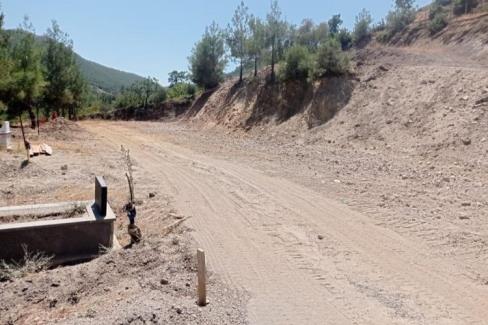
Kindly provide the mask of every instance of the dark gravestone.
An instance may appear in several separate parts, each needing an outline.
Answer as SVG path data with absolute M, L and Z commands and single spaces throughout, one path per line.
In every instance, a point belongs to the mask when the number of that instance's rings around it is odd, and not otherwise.
M 95 205 L 98 210 L 98 211 L 102 217 L 105 217 L 107 212 L 107 186 L 103 177 L 99 176 L 97 176 L 95 180 Z

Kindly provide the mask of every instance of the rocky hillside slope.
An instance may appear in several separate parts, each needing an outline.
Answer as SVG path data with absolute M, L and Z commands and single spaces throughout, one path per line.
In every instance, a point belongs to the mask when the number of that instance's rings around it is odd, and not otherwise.
M 247 80 L 240 86 L 235 80 L 227 81 L 216 90 L 206 94 L 196 101 L 186 116 L 189 120 L 206 128 L 218 125 L 255 132 L 308 132 L 309 136 L 347 144 L 353 141 L 367 142 L 375 146 L 396 146 L 409 150 L 421 147 L 437 148 L 455 145 L 468 146 L 471 142 L 487 142 L 488 80 L 488 55 L 488 42 L 485 31 L 488 27 L 487 16 L 477 14 L 461 18 L 434 39 L 419 27 L 414 38 L 413 26 L 395 41 L 400 45 L 385 46 L 375 43 L 353 54 L 354 74 L 346 77 L 324 79 L 312 84 L 302 83 L 270 84 L 265 82 L 267 71 L 262 71 L 257 79 Z

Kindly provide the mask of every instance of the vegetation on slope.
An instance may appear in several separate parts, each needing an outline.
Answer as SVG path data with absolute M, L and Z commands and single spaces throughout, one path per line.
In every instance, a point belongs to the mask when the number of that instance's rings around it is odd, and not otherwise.
M 85 59 L 76 53 L 74 53 L 74 57 L 75 61 L 79 67 L 81 74 L 88 84 L 95 89 L 112 94 L 117 94 L 122 87 L 128 87 L 135 83 L 143 80 L 144 78 L 135 74 L 122 71 L 108 67 L 102 65 Z M 5 31 L 9 37 L 9 41 L 14 44 L 20 41 L 28 31 L 24 29 L 16 29 Z M 46 36 L 39 36 L 35 35 L 35 41 L 37 46 L 44 50 L 47 49 L 49 40 Z
M 88 83 L 95 88 L 112 94 L 116 94 L 124 87 L 129 87 L 134 83 L 143 81 L 144 78 L 135 74 L 121 71 L 116 69 L 110 68 L 83 58 L 79 55 L 75 53 L 75 59 L 80 69 L 81 73 Z
M 154 109 L 168 101 L 190 101 L 200 92 L 216 88 L 226 77 L 225 72 L 229 57 L 238 66 L 232 76 L 239 76 L 240 85 L 247 74 L 255 78 L 261 68 L 268 67 L 265 80 L 271 84 L 297 81 L 305 83 L 332 76 L 347 75 L 350 71 L 350 49 L 363 47 L 373 39 L 394 45 L 415 20 L 419 12 L 412 0 L 394 0 L 394 7 L 383 20 L 375 25 L 369 12 L 365 8 L 357 15 L 354 27 L 351 31 L 342 26 L 341 14 L 336 14 L 319 24 L 305 18 L 299 26 L 288 22 L 275 0 L 264 18 L 252 14 L 244 2 L 240 2 L 226 28 L 221 28 L 214 22 L 207 28 L 201 39 L 195 45 L 189 59 L 189 72 L 173 71 L 169 77 L 170 86 L 164 89 L 155 78 L 145 78 L 106 67 L 82 58 L 72 51 L 72 41 L 57 27 L 57 32 L 47 34 L 41 37 L 33 37 L 32 28 L 28 25 L 10 32 L 0 31 L 0 113 L 5 112 L 12 116 L 28 112 L 32 122 L 41 110 L 47 116 L 52 110 L 72 118 L 80 114 L 105 114 L 117 110 Z M 486 0 L 434 0 L 428 13 L 429 22 L 426 28 L 434 36 L 448 26 L 452 17 L 468 13 L 478 8 L 486 8 Z

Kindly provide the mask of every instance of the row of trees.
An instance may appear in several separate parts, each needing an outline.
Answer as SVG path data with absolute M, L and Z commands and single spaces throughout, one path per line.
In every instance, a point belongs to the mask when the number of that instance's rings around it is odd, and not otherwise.
M 354 45 L 359 45 L 371 36 L 372 17 L 365 9 L 357 17 L 355 26 L 352 32 L 342 27 L 342 20 L 340 15 L 333 15 L 329 21 L 316 24 L 311 19 L 305 19 L 300 26 L 292 25 L 284 19 L 277 0 L 271 2 L 270 9 L 264 20 L 249 13 L 248 8 L 243 1 L 237 7 L 230 23 L 224 30 L 214 22 L 207 28 L 202 38 L 195 46 L 189 59 L 192 81 L 203 88 L 208 89 L 215 87 L 221 82 L 224 76 L 224 70 L 230 57 L 238 66 L 239 81 L 242 82 L 245 69 L 251 67 L 257 77 L 258 69 L 264 65 L 270 65 L 271 72 L 270 77 L 272 82 L 276 80 L 276 64 L 286 59 L 289 51 L 290 59 L 307 56 L 312 53 L 313 58 L 305 58 L 301 61 L 309 60 L 324 64 L 321 68 L 336 73 L 343 73 L 347 71 L 345 55 L 341 52 L 348 49 Z M 297 65 L 309 65 L 306 61 Z M 330 61 L 332 69 L 327 66 Z
M 39 118 L 41 108 L 46 116 L 53 110 L 64 117 L 67 113 L 70 117 L 75 117 L 82 103 L 86 89 L 86 85 L 77 66 L 72 48 L 72 43 L 67 34 L 62 31 L 55 21 L 44 36 L 48 42 L 43 47 L 36 37 L 34 29 L 27 17 L 20 27 L 13 31 L 7 31 L 3 30 L 4 14 L 0 13 L 0 102 L 3 103 L 1 108 L 11 118 L 20 116 L 26 111 L 31 119 L 31 127 L 36 128 L 36 114 Z
M 191 99 L 195 96 L 197 90 L 195 85 L 190 81 L 190 77 L 186 71 L 174 71 L 170 72 L 168 80 L 170 86 L 166 87 L 161 86 L 158 80 L 152 77 L 148 77 L 141 81 L 133 84 L 130 87 L 122 88 L 115 98 L 104 103 L 109 105 L 113 103 L 116 109 L 130 109 L 141 108 L 145 109 L 151 106 L 158 106 L 165 102 L 168 99 L 174 100 Z

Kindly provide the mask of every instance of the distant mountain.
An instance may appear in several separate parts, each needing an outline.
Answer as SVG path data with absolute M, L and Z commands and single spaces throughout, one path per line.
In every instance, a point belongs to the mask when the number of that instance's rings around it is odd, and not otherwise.
M 113 94 L 118 92 L 121 87 L 126 87 L 138 81 L 143 80 L 143 77 L 137 75 L 132 73 L 125 72 L 96 63 L 83 58 L 79 55 L 75 54 L 76 60 L 80 68 L 82 74 L 89 84 L 93 86 L 95 89 L 99 89 Z
M 91 85 L 94 89 L 113 94 L 115 94 L 120 91 L 121 87 L 127 87 L 138 81 L 143 80 L 144 78 L 135 74 L 121 71 L 113 68 L 107 67 L 86 59 L 75 53 L 75 58 L 80 68 L 81 73 L 89 85 Z M 13 42 L 20 38 L 19 34 L 23 31 L 15 30 L 10 30 L 9 33 L 10 37 Z M 45 48 L 47 43 L 46 37 L 41 36 L 36 36 L 37 41 L 41 47 Z

